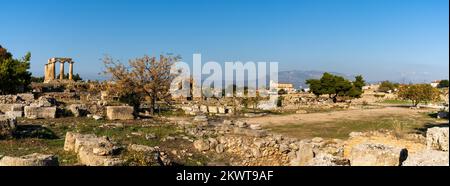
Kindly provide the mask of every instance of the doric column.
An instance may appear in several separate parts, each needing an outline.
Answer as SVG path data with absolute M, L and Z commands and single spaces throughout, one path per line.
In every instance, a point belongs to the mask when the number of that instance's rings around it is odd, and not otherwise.
M 69 80 L 73 80 L 73 62 L 69 62 Z
M 49 76 L 49 71 L 48 64 L 45 64 L 44 75 L 44 82 L 48 80 Z
M 52 60 L 51 65 L 50 63 L 51 68 L 50 66 L 50 70 L 49 74 L 50 72 L 50 76 L 49 80 L 55 80 L 56 75 L 54 74 L 56 73 L 55 70 L 55 64 L 56 62 Z
M 63 80 L 64 78 L 64 63 L 62 60 L 60 63 L 60 80 Z

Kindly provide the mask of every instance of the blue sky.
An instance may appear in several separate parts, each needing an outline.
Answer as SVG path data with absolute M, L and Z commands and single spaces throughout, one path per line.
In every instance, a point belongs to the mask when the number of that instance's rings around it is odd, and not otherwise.
M 0 45 L 6 47 L 17 57 L 23 56 L 27 51 L 32 52 L 32 65 L 31 70 L 34 75 L 42 75 L 44 65 L 50 57 L 72 57 L 76 62 L 75 71 L 85 77 L 95 78 L 102 69 L 101 59 L 106 53 L 125 62 L 129 59 L 139 57 L 145 54 L 154 55 L 165 53 L 180 54 L 186 62 L 192 62 L 192 53 L 201 53 L 205 61 L 279 61 L 281 70 L 318 70 L 339 72 L 349 74 L 363 74 L 368 80 L 404 80 L 425 81 L 449 77 L 449 0 L 302 0 L 294 1 L 274 0 L 270 1 L 260 0 L 158 0 L 154 1 L 132 0 L 16 0 L 0 2 L 0 15 L 2 22 L 0 29 Z

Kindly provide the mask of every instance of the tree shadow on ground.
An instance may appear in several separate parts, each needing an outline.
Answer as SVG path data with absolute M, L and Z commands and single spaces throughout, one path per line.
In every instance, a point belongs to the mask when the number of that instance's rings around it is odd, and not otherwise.
M 59 137 L 51 130 L 45 127 L 43 127 L 39 125 L 20 125 L 22 126 L 17 126 L 14 132 L 13 133 L 13 137 L 17 139 L 31 138 L 46 139 L 58 139 Z
M 415 128 L 415 131 L 420 134 L 426 134 L 427 130 L 431 128 L 438 127 L 449 127 L 449 123 L 428 123 L 423 126 L 424 127 Z

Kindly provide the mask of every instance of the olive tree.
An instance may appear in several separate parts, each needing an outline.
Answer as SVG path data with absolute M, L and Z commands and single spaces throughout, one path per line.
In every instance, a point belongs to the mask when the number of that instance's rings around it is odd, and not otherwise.
M 181 58 L 177 56 L 165 56 L 161 55 L 159 59 L 145 55 L 144 57 L 139 58 L 129 61 L 128 66 L 107 56 L 103 60 L 106 70 L 103 72 L 110 75 L 113 83 L 109 91 L 117 93 L 120 96 L 127 98 L 129 103 L 136 107 L 139 107 L 140 103 L 144 101 L 149 101 L 150 105 L 150 113 L 154 114 L 156 107 L 156 102 L 161 101 L 167 103 L 172 99 L 169 92 L 171 83 L 177 74 L 172 73 L 171 70 L 172 66 Z

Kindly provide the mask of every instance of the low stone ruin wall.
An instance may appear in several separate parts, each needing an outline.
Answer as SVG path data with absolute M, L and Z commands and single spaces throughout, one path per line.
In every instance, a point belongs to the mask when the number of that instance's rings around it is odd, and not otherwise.
M 339 141 L 330 142 L 326 142 L 322 139 L 318 138 L 313 140 L 304 140 L 300 141 L 292 138 L 285 138 L 280 135 L 274 135 L 262 130 L 260 126 L 254 124 L 250 125 L 241 121 L 232 121 L 226 120 L 221 124 L 217 124 L 212 127 L 204 126 L 186 127 L 185 132 L 194 136 L 201 138 L 194 142 L 194 147 L 200 151 L 210 151 L 218 153 L 226 152 L 234 156 L 239 157 L 239 161 L 233 162 L 233 165 L 256 166 L 275 166 L 298 165 L 305 165 L 317 155 L 322 153 L 326 153 L 330 155 L 329 164 L 336 165 L 341 162 L 346 162 L 337 156 L 343 156 L 343 143 Z M 207 136 L 219 136 L 213 138 Z M 348 164 L 343 163 L 342 165 Z
M 359 144 L 346 148 L 348 142 L 339 139 L 327 140 L 320 138 L 314 138 L 310 140 L 300 140 L 289 138 L 285 138 L 280 135 L 269 134 L 258 125 L 249 125 L 241 121 L 225 121 L 219 124 L 190 127 L 186 126 L 184 128 L 185 132 L 194 136 L 199 136 L 199 139 L 194 142 L 194 146 L 198 151 L 221 153 L 228 153 L 233 157 L 238 157 L 238 161 L 232 162 L 233 165 L 256 166 L 284 166 L 288 165 L 293 166 L 382 166 L 437 165 L 449 165 L 448 142 L 448 127 L 434 128 L 429 129 L 427 133 L 427 149 L 423 149 L 418 152 L 408 153 L 407 147 L 400 147 L 377 143 L 363 141 Z M 371 133 L 361 133 L 361 135 L 371 135 Z M 350 151 L 345 152 L 347 148 Z
M 144 153 L 151 156 L 155 158 L 158 163 L 162 166 L 167 166 L 172 164 L 166 153 L 160 151 L 159 147 L 151 147 L 143 145 L 130 144 L 125 148 L 113 142 L 106 137 L 98 137 L 92 134 L 83 134 L 68 132 L 66 135 L 64 146 L 64 150 L 70 152 L 76 153 L 80 164 L 88 166 L 119 166 L 124 164 L 124 160 L 120 159 L 120 155 L 124 149 L 133 152 Z
M 24 105 L 26 104 L 0 104 L 0 113 L 2 113 L 11 117 L 23 117 Z
M 34 95 L 31 93 L 24 93 L 26 94 L 8 95 L 0 95 L 0 104 L 29 104 L 34 101 Z
M 206 114 L 231 114 L 233 113 L 233 109 L 231 107 L 223 106 L 217 106 L 199 105 L 193 105 L 189 106 L 181 106 L 181 109 L 188 115 L 198 115 L 199 113 Z

